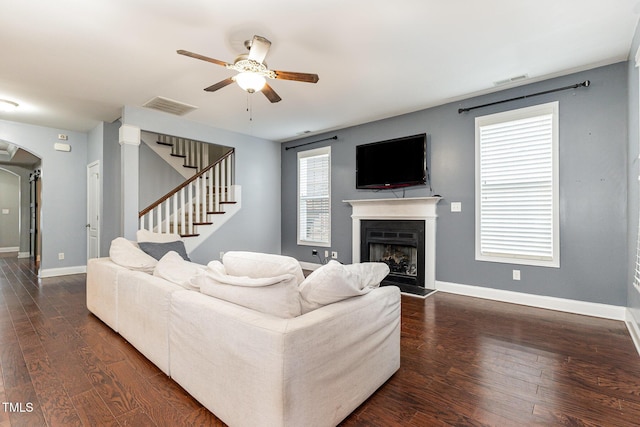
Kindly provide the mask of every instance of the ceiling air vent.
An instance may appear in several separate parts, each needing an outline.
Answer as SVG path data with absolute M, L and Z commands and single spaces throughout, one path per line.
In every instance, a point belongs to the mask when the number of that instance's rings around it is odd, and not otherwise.
M 144 103 L 143 107 L 149 108 L 168 113 L 180 116 L 182 116 L 188 113 L 197 109 L 198 107 L 177 101 L 167 98 L 158 96 Z

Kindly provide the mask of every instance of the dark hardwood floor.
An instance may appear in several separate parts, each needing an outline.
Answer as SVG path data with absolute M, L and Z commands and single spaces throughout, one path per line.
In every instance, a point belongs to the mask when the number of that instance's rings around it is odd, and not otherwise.
M 640 358 L 623 323 L 436 292 L 426 299 L 402 297 L 402 358 L 400 370 L 367 401 L 341 424 L 345 426 L 524 426 L 535 425 L 636 426 L 640 424 Z M 5 256 L 0 258 L 0 426 L 219 426 L 223 424 L 148 361 L 122 338 L 88 312 L 85 306 L 85 275 L 45 279 L 38 283 L 32 262 Z

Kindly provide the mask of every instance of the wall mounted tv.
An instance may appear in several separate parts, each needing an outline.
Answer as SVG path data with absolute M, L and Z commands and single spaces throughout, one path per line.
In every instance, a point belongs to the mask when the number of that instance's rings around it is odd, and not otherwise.
M 427 169 L 427 157 L 426 134 L 421 134 L 356 146 L 356 189 L 389 189 L 419 185 L 426 185 Z

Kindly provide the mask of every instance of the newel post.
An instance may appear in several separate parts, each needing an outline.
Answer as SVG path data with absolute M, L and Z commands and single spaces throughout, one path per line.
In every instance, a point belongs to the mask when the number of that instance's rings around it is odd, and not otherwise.
M 135 126 L 123 124 L 119 130 L 119 141 L 121 148 L 121 219 L 122 233 L 123 237 L 132 240 L 136 240 L 136 233 L 138 229 L 138 217 L 139 207 L 138 203 L 139 179 L 139 160 L 140 128 Z

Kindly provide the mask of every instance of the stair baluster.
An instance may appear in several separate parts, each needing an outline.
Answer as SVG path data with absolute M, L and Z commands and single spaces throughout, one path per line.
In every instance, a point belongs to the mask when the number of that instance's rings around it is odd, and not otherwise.
M 186 236 L 197 236 L 197 226 L 209 224 L 209 213 L 222 213 L 220 203 L 225 202 L 233 202 L 233 176 L 232 172 L 234 151 L 232 150 L 215 163 L 201 169 L 198 173 L 139 213 L 139 220 L 140 228 L 160 232 L 171 232 Z M 201 147 L 193 147 L 192 152 L 197 152 Z M 179 147 L 179 142 L 173 145 Z

